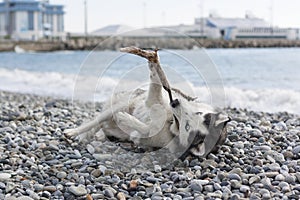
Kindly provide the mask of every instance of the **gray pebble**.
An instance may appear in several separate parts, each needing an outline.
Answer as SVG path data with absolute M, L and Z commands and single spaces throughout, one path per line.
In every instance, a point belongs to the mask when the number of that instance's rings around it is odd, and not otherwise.
M 54 186 L 44 186 L 43 190 L 51 192 L 55 192 L 56 191 L 56 187 Z
M 21 196 L 17 198 L 14 199 L 17 200 L 34 200 L 34 199 L 28 196 Z
M 233 173 L 232 174 L 228 174 L 228 178 L 231 180 L 236 180 L 241 181 L 241 177 L 237 174 Z
M 5 189 L 6 188 L 5 183 L 1 182 L 0 183 L 0 189 Z
M 265 152 L 264 156 L 272 162 L 274 162 L 273 159 L 278 162 L 284 162 L 285 160 L 284 155 L 278 152 L 272 150 L 268 150 L 270 151 Z
M 63 179 L 67 177 L 67 173 L 63 171 L 59 172 L 58 172 L 56 176 L 58 177 L 56 178 Z
M 285 179 L 286 182 L 290 184 L 295 184 L 296 180 L 296 177 L 290 174 L 286 174 Z
M 11 174 L 7 173 L 0 173 L 0 181 L 6 181 L 10 179 L 11 178 Z
M 287 128 L 286 124 L 282 121 L 280 122 L 276 124 L 275 123 L 274 129 L 279 131 L 283 131 L 287 130 Z
M 262 132 L 258 129 L 253 129 L 249 131 L 251 136 L 254 137 L 258 138 L 263 137 L 263 136 Z
M 283 181 L 279 183 L 279 187 L 281 188 L 285 187 L 289 187 L 289 184 L 286 182 Z
M 285 179 L 285 178 L 282 174 L 278 174 L 275 178 L 276 181 L 284 181 Z
M 100 170 L 102 174 L 106 174 L 107 167 L 106 167 L 102 165 L 99 166 L 99 170 Z
M 240 191 L 244 193 L 246 193 L 250 191 L 250 187 L 248 186 L 243 185 L 240 187 Z
M 182 200 L 182 196 L 175 194 L 173 197 L 174 200 Z
M 91 195 L 93 199 L 100 199 L 98 200 L 102 199 L 105 199 L 105 196 L 102 194 L 93 194 Z
M 107 187 L 104 191 L 104 195 L 111 198 L 114 197 L 117 192 L 116 190 L 110 187 Z
M 286 187 L 282 187 L 281 191 L 285 193 L 292 191 L 291 190 L 290 186 L 284 186 Z
M 113 190 L 107 189 L 104 190 L 104 195 L 107 197 L 111 198 L 114 197 L 114 193 L 111 191 Z
M 268 199 L 269 198 L 270 200 L 271 196 L 269 190 L 265 189 L 260 189 L 259 193 L 261 194 L 263 199 Z
M 38 194 L 29 189 L 27 189 L 26 191 L 27 195 L 28 193 L 30 197 L 35 200 L 39 200 L 40 198 Z
M 161 170 L 161 166 L 157 165 L 154 166 L 154 171 L 157 172 L 161 172 L 162 168 Z
M 82 186 L 75 187 L 77 186 L 72 186 L 69 188 L 69 192 L 76 196 L 82 196 L 87 194 L 87 191 L 84 186 L 80 185 Z
M 39 192 L 43 190 L 44 188 L 45 187 L 41 184 L 37 184 L 39 183 L 33 185 L 34 191 Z
M 296 154 L 300 153 L 300 145 L 298 145 L 294 147 L 292 151 L 295 155 Z
M 11 182 L 7 182 L 5 190 L 6 193 L 9 193 L 14 190 L 17 186 L 15 183 Z
M 280 169 L 280 165 L 277 163 L 272 163 L 267 165 L 265 165 L 269 168 L 270 168 L 271 171 L 279 171 Z
M 200 184 L 194 182 L 190 184 L 190 188 L 194 191 L 198 192 L 202 192 L 203 188 L 204 187 Z
M 162 181 L 161 180 L 161 179 L 149 176 L 150 177 L 148 177 L 145 179 L 151 183 L 154 183 Z
M 205 185 L 204 188 L 205 191 L 208 192 L 213 192 L 214 190 L 214 189 L 213 185 Z
M 242 185 L 240 181 L 236 180 L 232 180 L 230 181 L 231 187 L 232 187 L 236 189 L 239 189 L 241 186 Z
M 222 188 L 222 186 L 218 183 L 214 183 L 213 185 L 215 190 L 221 190 Z
M 42 197 L 44 197 L 48 199 L 51 197 L 51 193 L 47 191 L 43 191 L 42 193 Z
M 266 145 L 262 145 L 258 146 L 254 145 L 253 148 L 254 151 L 258 151 L 256 150 L 263 151 L 270 151 L 271 149 L 271 147 Z
M 207 196 L 208 197 L 215 199 L 221 199 L 223 194 L 222 193 L 221 191 L 216 191 L 213 193 L 208 193 Z
M 203 185 L 207 185 L 209 182 L 209 180 L 193 180 L 192 183 L 196 183 L 203 186 Z
M 86 147 L 88 152 L 91 154 L 94 154 L 95 153 L 95 149 L 92 145 L 88 144 L 87 143 L 87 147 Z

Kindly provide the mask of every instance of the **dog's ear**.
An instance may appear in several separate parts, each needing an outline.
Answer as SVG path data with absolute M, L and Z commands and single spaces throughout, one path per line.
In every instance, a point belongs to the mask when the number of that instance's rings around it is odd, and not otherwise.
M 204 116 L 204 123 L 207 128 L 207 129 L 214 128 L 223 128 L 231 119 L 225 114 L 221 112 L 217 113 L 208 113 L 205 115 Z

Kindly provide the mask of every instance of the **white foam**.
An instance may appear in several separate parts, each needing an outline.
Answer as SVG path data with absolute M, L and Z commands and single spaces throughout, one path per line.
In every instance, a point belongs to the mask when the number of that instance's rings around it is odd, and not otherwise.
M 118 80 L 110 77 L 101 78 L 90 76 L 83 76 L 77 77 L 73 74 L 64 74 L 53 72 L 32 72 L 21 70 L 9 70 L 0 68 L 0 89 L 7 91 L 36 94 L 46 96 L 52 96 L 68 98 L 72 99 L 73 97 L 85 100 L 91 100 L 102 101 L 109 97 L 114 90 L 120 90 L 120 85 L 122 89 L 134 89 L 138 87 L 145 87 L 145 84 L 133 81 L 125 83 L 123 79 L 121 85 Z M 241 108 L 245 108 L 256 111 L 275 112 L 285 111 L 293 113 L 300 114 L 300 91 L 277 89 L 247 89 L 249 90 L 233 87 L 228 87 L 224 89 L 226 97 L 225 106 Z M 199 100 L 209 103 L 211 99 L 210 93 L 206 87 L 195 87 L 188 83 L 188 87 L 199 97 Z M 186 91 L 186 88 L 181 88 L 185 91 Z M 76 96 L 74 91 L 77 91 Z
M 286 111 L 292 113 L 300 114 L 300 92 L 292 90 L 274 89 L 265 89 L 249 90 L 245 90 L 234 88 L 227 88 L 225 89 L 227 96 L 227 105 L 231 107 L 248 108 L 246 109 L 257 111 L 273 112 L 277 112 Z
M 72 93 L 72 89 L 74 81 L 74 76 L 61 74 L 54 72 L 40 73 L 42 72 L 30 72 L 22 70 L 17 69 L 13 70 L 9 70 L 0 68 L 0 89 L 10 91 L 16 92 L 37 94 L 41 95 L 50 96 L 65 96 L 69 97 Z

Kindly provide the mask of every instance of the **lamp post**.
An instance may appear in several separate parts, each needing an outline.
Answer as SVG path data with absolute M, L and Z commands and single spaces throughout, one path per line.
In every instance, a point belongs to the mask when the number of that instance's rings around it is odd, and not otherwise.
M 147 24 L 147 6 L 146 2 L 143 2 L 143 27 L 146 28 Z
M 88 21 L 87 16 L 87 0 L 84 0 L 84 31 L 85 37 L 87 40 L 88 34 L 88 22 L 87 19 Z
M 204 37 L 204 0 L 201 0 L 200 5 L 200 24 L 201 22 L 200 27 L 201 37 Z

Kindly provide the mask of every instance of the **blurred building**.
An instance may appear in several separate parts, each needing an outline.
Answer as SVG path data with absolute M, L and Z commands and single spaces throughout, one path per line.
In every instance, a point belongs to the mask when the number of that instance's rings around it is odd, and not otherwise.
M 263 19 L 255 17 L 255 16 L 248 14 L 243 18 L 223 18 L 212 14 L 208 17 L 202 18 L 196 18 L 194 24 L 187 25 L 183 24 L 172 26 L 162 26 L 140 29 L 136 29 L 123 25 L 110 25 L 99 29 L 91 33 L 90 36 L 103 36 L 120 35 L 130 37 L 182 37 L 185 35 L 194 38 L 199 38 L 222 39 L 228 40 L 243 39 L 285 39 L 292 40 L 299 39 L 299 29 L 293 28 L 285 28 L 273 27 Z
M 10 38 L 14 40 L 39 40 L 45 38 L 50 38 L 65 39 L 66 35 L 64 29 L 64 6 L 60 5 L 54 5 L 50 4 L 48 0 L 4 0 L 0 5 L 0 37 L 5 38 Z
M 215 29 L 218 36 L 214 35 L 216 37 L 222 38 L 227 40 L 242 39 L 287 39 L 289 40 L 298 39 L 298 29 L 292 28 L 281 28 L 272 26 L 263 19 L 255 17 L 256 16 L 246 14 L 245 18 L 222 18 L 218 16 L 211 15 L 206 18 L 196 18 L 195 23 L 200 27 L 204 27 L 204 29 Z

